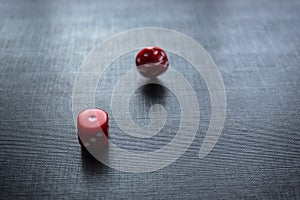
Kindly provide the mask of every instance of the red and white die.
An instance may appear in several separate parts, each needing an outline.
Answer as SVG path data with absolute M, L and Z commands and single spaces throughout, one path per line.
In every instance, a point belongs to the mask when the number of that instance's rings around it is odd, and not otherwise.
M 151 46 L 153 47 L 147 47 L 138 52 L 137 56 L 136 57 L 136 64 L 137 68 L 141 75 L 142 75 L 149 78 L 155 78 L 163 73 L 168 69 L 169 63 L 167 55 L 165 51 L 159 47 L 155 46 Z
M 83 147 L 87 148 L 91 148 L 95 149 L 105 147 L 108 143 L 108 137 L 109 133 L 108 131 L 109 127 L 108 122 L 108 113 L 105 111 L 101 109 L 88 109 L 79 113 L 77 121 L 77 128 L 78 132 L 79 142 Z

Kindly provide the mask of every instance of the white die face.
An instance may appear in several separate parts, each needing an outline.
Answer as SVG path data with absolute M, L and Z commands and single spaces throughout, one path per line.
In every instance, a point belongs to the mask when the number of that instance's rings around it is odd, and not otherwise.
M 83 133 L 79 134 L 81 141 L 85 147 L 89 148 L 102 148 L 108 141 L 108 139 L 103 132 L 98 131 L 94 133 L 89 133 L 85 134 Z
M 139 73 L 148 78 L 154 78 L 160 75 L 165 72 L 168 68 L 168 67 L 169 66 L 158 63 L 151 63 L 147 64 L 139 65 L 138 68 L 137 66 Z

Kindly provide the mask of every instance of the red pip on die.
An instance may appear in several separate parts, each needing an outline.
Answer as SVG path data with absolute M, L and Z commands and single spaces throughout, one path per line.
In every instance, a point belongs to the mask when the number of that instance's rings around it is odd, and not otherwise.
M 78 135 L 79 139 L 79 143 L 84 147 L 90 149 L 88 148 L 96 149 L 105 147 L 108 143 L 108 128 L 109 130 L 108 121 L 108 114 L 106 111 L 99 109 L 88 109 L 83 111 L 78 114 L 77 125 Z

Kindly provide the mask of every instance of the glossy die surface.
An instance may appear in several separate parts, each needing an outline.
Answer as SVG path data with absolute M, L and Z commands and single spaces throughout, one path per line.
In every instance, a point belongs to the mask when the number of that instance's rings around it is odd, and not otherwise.
M 136 57 L 136 65 L 139 72 L 144 76 L 150 78 L 154 78 L 163 73 L 168 69 L 169 63 L 167 55 L 164 50 L 159 47 L 154 46 L 152 47 L 147 47 L 138 52 L 137 56 Z

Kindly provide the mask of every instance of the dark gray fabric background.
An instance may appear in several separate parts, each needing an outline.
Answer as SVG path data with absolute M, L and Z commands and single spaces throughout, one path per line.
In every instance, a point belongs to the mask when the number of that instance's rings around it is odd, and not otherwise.
M 15 199 L 19 198 L 38 199 L 97 199 L 101 198 L 144 199 L 300 199 L 300 63 L 300 1 L 296 0 L 285 1 L 259 0 L 250 1 L 229 0 L 195 1 L 191 0 L 183 1 L 138 1 L 99 1 L 93 0 L 83 1 L 34 1 L 0 0 L 0 161 L 0 199 Z M 205 47 L 217 64 L 225 83 L 228 105 L 225 126 L 218 143 L 206 158 L 200 160 L 197 156 L 210 120 L 210 100 L 206 85 L 201 77 L 187 62 L 173 54 L 169 55 L 171 64 L 187 78 L 197 93 L 200 104 L 201 122 L 197 136 L 189 149 L 180 159 L 163 169 L 149 173 L 125 173 L 103 166 L 81 150 L 77 140 L 76 129 L 72 118 L 71 103 L 72 90 L 77 71 L 86 56 L 98 43 L 115 34 L 132 28 L 149 26 L 171 28 L 189 35 Z M 148 141 L 130 137 L 119 130 L 112 117 L 110 121 L 112 141 L 124 148 L 134 151 L 151 151 L 161 147 L 171 140 L 178 127 L 180 116 L 179 104 L 174 94 L 167 89 L 156 85 L 151 85 L 138 89 L 133 96 L 130 104 L 131 114 L 136 123 L 143 125 L 148 123 L 147 109 L 154 103 L 162 103 L 168 112 L 168 119 L 164 129 L 169 135 L 159 134 Z M 98 85 L 96 98 L 97 106 L 106 109 L 111 116 L 110 101 L 112 88 L 119 77 L 134 66 L 135 51 L 113 62 Z

